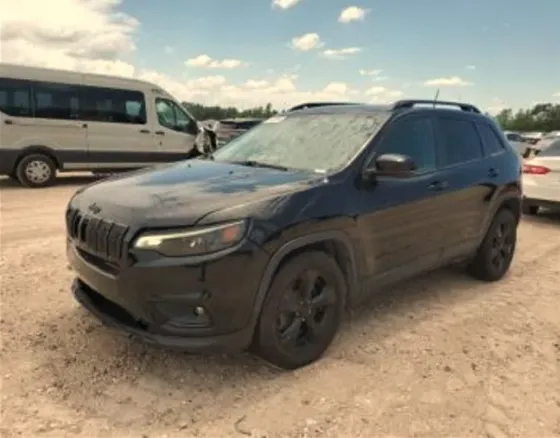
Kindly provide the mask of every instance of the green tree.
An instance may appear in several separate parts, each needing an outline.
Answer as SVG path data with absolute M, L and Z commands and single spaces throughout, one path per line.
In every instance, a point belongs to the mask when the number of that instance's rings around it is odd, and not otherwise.
M 244 110 L 241 110 L 235 107 L 207 106 L 198 103 L 186 102 L 182 102 L 183 106 L 198 120 L 220 120 L 230 118 L 267 118 L 279 113 L 273 109 L 271 103 L 267 103 L 265 107 L 257 107 Z
M 528 109 L 521 109 L 514 113 L 512 109 L 504 109 L 495 117 L 503 130 L 522 131 L 534 131 L 547 132 L 560 130 L 560 104 L 546 103 L 540 103 Z

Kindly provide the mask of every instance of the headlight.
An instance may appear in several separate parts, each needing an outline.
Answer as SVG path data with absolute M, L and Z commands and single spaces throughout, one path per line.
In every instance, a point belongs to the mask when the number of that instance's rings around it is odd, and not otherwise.
M 241 241 L 245 235 L 247 228 L 247 222 L 243 220 L 214 226 L 195 229 L 190 229 L 171 232 L 149 232 L 138 237 L 134 243 L 134 247 L 138 249 L 152 250 L 167 256 L 173 257 L 202 255 L 212 253 L 232 247 Z

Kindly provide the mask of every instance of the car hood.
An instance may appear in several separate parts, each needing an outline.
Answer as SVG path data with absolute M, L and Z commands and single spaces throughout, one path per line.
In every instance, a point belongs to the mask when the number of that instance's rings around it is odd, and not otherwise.
M 256 202 L 267 198 L 271 198 L 291 192 L 304 190 L 319 183 L 324 180 L 324 175 L 305 171 L 284 171 L 266 168 L 250 167 L 221 162 L 195 159 L 176 163 L 158 168 L 147 169 L 111 178 L 91 185 L 80 191 L 71 201 L 72 207 L 128 225 L 149 226 L 188 226 L 193 225 L 207 215 L 225 208 Z

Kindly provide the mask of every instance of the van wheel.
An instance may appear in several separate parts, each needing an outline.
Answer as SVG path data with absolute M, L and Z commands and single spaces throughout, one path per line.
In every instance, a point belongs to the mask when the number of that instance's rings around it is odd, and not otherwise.
M 505 276 L 511 264 L 515 251 L 517 236 L 517 221 L 513 213 L 508 209 L 502 209 L 496 214 L 480 247 L 474 259 L 468 267 L 468 272 L 474 277 L 481 280 L 490 282 L 499 280 Z
M 56 166 L 52 159 L 45 155 L 41 154 L 31 154 L 20 160 L 17 166 L 16 171 L 17 178 L 21 184 L 28 187 L 37 188 L 45 187 L 52 184 L 56 177 Z
M 254 340 L 254 348 L 258 355 L 270 363 L 282 369 L 291 370 L 310 364 L 322 356 L 333 340 L 342 321 L 346 291 L 345 279 L 337 263 L 325 253 L 316 251 L 299 254 L 286 262 L 274 277 L 263 306 Z

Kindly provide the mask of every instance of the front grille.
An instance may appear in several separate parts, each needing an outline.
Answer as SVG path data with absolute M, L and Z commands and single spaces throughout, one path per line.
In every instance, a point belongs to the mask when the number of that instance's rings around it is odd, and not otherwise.
M 68 235 L 73 239 L 79 242 L 84 250 L 107 260 L 119 261 L 126 255 L 126 249 L 124 240 L 128 227 L 103 219 L 86 215 L 82 212 L 76 209 L 68 209 L 66 215 L 66 222 Z

